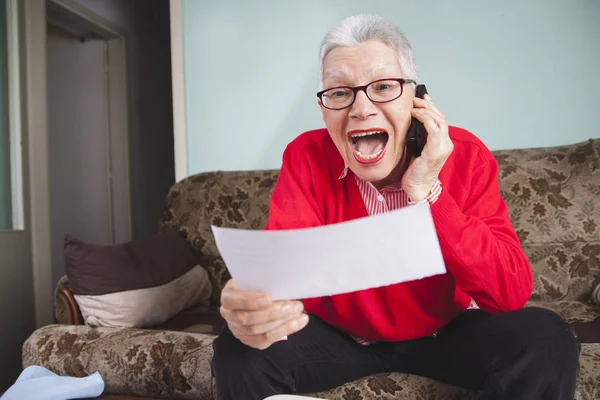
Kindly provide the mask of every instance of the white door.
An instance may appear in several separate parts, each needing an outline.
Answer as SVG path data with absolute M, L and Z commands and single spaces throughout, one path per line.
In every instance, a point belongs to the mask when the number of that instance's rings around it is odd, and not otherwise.
M 85 241 L 98 244 L 113 244 L 110 192 L 109 151 L 105 67 L 105 41 L 101 39 L 82 40 L 78 37 L 48 23 L 47 32 L 47 62 L 48 132 L 50 193 L 53 282 L 57 281 L 64 273 L 63 243 L 65 235 L 69 234 Z
M 28 179 L 26 175 L 28 168 L 28 157 L 26 149 L 27 135 L 22 134 L 20 79 L 21 64 L 18 49 L 18 19 L 17 0 L 0 1 L 0 297 L 0 314 L 1 318 L 0 337 L 0 353 L 2 357 L 0 364 L 0 393 L 14 382 L 20 372 L 22 342 L 35 330 L 35 319 L 32 263 L 31 228 L 30 224 Z
M 52 282 L 56 282 L 64 273 L 64 237 L 70 235 L 93 244 L 106 245 L 131 240 L 131 227 L 127 109 L 126 104 L 125 42 L 118 28 L 112 26 L 84 7 L 74 7 L 73 3 L 60 0 L 50 0 L 47 4 L 45 38 L 45 67 L 47 126 L 48 183 L 50 214 L 50 239 Z

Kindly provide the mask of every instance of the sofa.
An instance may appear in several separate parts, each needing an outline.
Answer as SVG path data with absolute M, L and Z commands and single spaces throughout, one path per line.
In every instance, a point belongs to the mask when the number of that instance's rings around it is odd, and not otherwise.
M 56 324 L 37 329 L 23 345 L 22 356 L 23 366 L 40 365 L 63 375 L 82 376 L 99 371 L 106 381 L 106 393 L 177 399 L 215 399 L 215 391 L 210 369 L 213 339 L 223 325 L 218 310 L 221 287 L 230 278 L 212 237 L 210 225 L 261 230 L 267 218 L 269 198 L 278 176 L 278 170 L 259 171 L 202 173 L 184 179 L 172 187 L 166 200 L 160 229 L 175 228 L 184 236 L 201 258 L 201 264 L 208 272 L 213 288 L 210 304 L 186 310 L 165 325 L 145 328 L 96 328 L 85 326 L 65 276 L 58 282 L 55 293 Z M 600 399 L 600 343 L 600 288 L 600 138 L 561 147 L 494 151 L 498 163 L 501 193 L 508 205 L 512 222 L 533 269 L 535 285 L 528 305 L 551 309 L 573 324 L 582 342 L 581 365 L 576 398 L 584 400 Z M 366 377 L 326 392 L 309 394 L 315 397 L 340 400 L 385 399 L 475 399 L 479 393 L 450 386 L 421 377 L 398 373 L 390 373 Z

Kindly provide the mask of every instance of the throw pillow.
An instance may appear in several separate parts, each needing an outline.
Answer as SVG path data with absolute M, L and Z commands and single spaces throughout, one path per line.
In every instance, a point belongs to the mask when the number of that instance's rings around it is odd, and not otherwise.
M 212 290 L 206 271 L 201 266 L 196 266 L 180 277 L 163 285 L 150 288 L 133 290 L 100 295 L 73 295 L 80 308 L 86 325 L 100 327 L 153 327 L 166 321 L 185 309 L 206 300 L 210 297 Z
M 208 299 L 212 290 L 207 274 L 198 264 L 199 257 L 193 254 L 192 249 L 185 239 L 175 230 L 168 230 L 162 233 L 146 238 L 116 245 L 97 245 L 88 243 L 69 236 L 65 238 L 64 252 L 66 272 L 70 289 L 74 295 L 86 323 L 98 326 L 132 326 L 143 327 L 161 323 L 173 316 L 183 309 Z M 139 313 L 132 313 L 128 307 L 138 308 Z
M 65 237 L 64 248 L 65 266 L 70 288 L 73 294 L 92 295 L 97 295 L 157 286 L 171 281 L 181 276 L 198 263 L 199 257 L 194 255 L 190 246 L 184 238 L 175 230 L 170 230 L 153 236 L 115 245 L 98 245 L 87 243 L 70 236 Z

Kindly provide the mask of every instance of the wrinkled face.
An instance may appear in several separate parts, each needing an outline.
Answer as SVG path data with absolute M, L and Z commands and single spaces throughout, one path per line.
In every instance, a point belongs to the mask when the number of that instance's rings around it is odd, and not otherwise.
M 414 90 L 411 84 L 404 84 L 402 97 L 387 103 L 373 103 L 362 90 L 358 92 L 353 105 L 341 110 L 329 110 L 320 103 L 324 122 L 333 141 L 348 166 L 359 178 L 372 182 L 376 187 L 380 188 L 401 178 L 401 161 L 405 152 L 406 134 L 411 121 L 411 112 Z M 371 41 L 352 47 L 338 47 L 331 51 L 323 61 L 323 88 L 327 89 L 339 86 L 359 86 L 368 84 L 379 79 L 390 78 L 413 78 L 403 76 L 397 54 L 393 49 L 380 42 Z

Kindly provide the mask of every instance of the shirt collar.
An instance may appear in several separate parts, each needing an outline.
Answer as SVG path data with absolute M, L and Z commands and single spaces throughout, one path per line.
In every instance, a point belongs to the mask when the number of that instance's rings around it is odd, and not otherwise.
M 338 178 L 339 180 L 344 179 L 347 175 L 348 171 L 348 167 L 346 163 L 344 161 L 344 166 L 342 171 L 339 177 Z
M 401 182 L 397 182 L 386 186 L 380 191 L 388 191 L 392 192 L 397 191 L 402 191 L 402 187 Z M 344 179 L 348 174 L 349 169 L 346 163 L 345 162 L 341 173 L 339 177 L 338 176 L 338 180 Z M 355 176 L 358 181 L 363 181 L 357 176 Z

